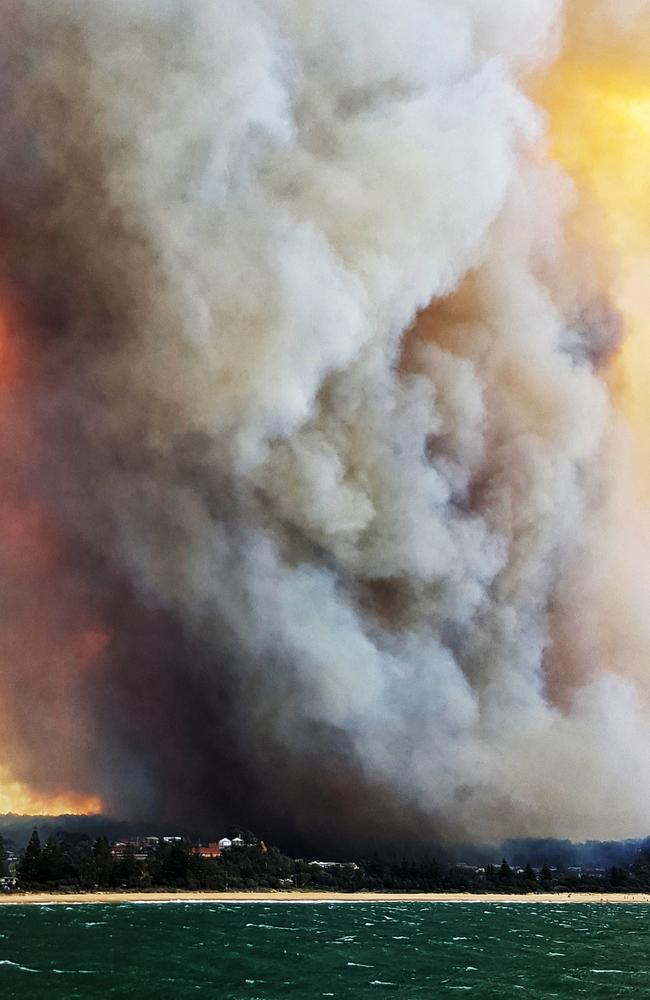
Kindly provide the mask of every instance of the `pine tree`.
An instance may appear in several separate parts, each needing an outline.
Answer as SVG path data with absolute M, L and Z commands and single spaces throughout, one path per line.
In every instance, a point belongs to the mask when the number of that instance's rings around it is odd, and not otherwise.
M 167 861 L 166 870 L 166 880 L 170 885 L 181 886 L 186 883 L 189 865 L 190 851 L 186 844 L 174 842 L 171 847 Z
M 540 878 L 540 882 L 544 885 L 549 885 L 552 880 L 552 874 L 548 864 L 545 863 L 541 869 Z
M 503 883 L 508 884 L 512 883 L 513 879 L 513 872 L 504 857 L 500 866 L 498 875 L 499 881 Z
M 527 862 L 523 874 L 524 881 L 533 883 L 537 881 L 535 872 L 529 862 L 528 864 Z
M 40 840 L 37 829 L 35 827 L 17 869 L 18 880 L 25 885 L 32 885 L 38 883 L 40 876 L 42 857 L 42 852 Z
M 113 860 L 108 839 L 105 837 L 98 837 L 93 848 L 93 853 L 96 870 L 97 884 L 102 887 L 110 886 L 113 867 Z
M 613 866 L 609 872 L 609 877 L 612 887 L 619 888 L 625 885 L 628 879 L 627 873 L 623 867 Z
M 135 849 L 133 844 L 127 844 L 123 857 L 114 865 L 113 874 L 113 882 L 119 885 L 125 885 L 130 888 L 137 886 L 142 876 L 142 867 L 135 857 Z
M 54 836 L 49 836 L 45 847 L 42 851 L 39 865 L 38 866 L 38 877 L 37 881 L 42 884 L 46 883 L 59 884 L 64 880 L 65 872 L 65 861 L 59 840 Z

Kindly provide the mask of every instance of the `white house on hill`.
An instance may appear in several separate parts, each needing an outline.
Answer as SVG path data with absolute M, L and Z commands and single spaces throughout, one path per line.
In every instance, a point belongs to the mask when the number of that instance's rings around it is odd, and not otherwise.
M 241 837 L 237 836 L 231 839 L 227 838 L 222 838 L 219 842 L 219 848 L 222 850 L 227 850 L 233 847 L 241 847 L 245 846 L 245 841 Z

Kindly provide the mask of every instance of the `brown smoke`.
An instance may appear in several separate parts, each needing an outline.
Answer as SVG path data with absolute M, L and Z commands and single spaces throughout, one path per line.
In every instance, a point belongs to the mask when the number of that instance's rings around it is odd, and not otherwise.
M 10 418 L 34 439 L 26 469 L 17 469 L 2 497 L 6 549 L 15 530 L 31 537 L 7 572 L 14 599 L 0 610 L 5 634 L 18 636 L 4 654 L 5 748 L 21 782 L 97 795 L 112 813 L 198 822 L 233 820 L 309 837 L 490 836 L 512 835 L 623 836 L 645 832 L 649 814 L 647 651 L 650 645 L 628 526 L 646 522 L 640 503 L 627 515 L 629 456 L 605 373 L 625 331 L 608 251 L 594 252 L 592 234 L 606 237 L 593 199 L 583 203 L 548 147 L 542 78 L 567 37 L 597 54 L 608 36 L 646 25 L 648 4 L 598 5 L 588 26 L 554 0 L 487 3 L 482 0 L 371 0 L 129 0 L 114 6 L 95 0 L 6 0 L 0 46 L 0 280 L 19 304 L 18 342 L 25 373 Z M 2 450 L 11 464 L 28 454 L 11 430 Z M 35 526 L 12 528 L 11 510 Z

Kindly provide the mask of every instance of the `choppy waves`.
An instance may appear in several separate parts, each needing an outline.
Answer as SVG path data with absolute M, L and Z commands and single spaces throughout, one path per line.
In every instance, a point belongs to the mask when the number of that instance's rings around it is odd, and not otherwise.
M 617 905 L 407 904 L 221 904 L 209 902 L 139 906 L 131 904 L 60 907 L 4 907 L 0 913 L 0 997 L 38 998 L 55 997 L 59 1000 L 105 996 L 178 1000 L 199 995 L 224 1000 L 321 1000 L 361 1000 L 365 997 L 422 998 L 467 995 L 475 999 L 513 997 L 649 997 L 650 907 Z

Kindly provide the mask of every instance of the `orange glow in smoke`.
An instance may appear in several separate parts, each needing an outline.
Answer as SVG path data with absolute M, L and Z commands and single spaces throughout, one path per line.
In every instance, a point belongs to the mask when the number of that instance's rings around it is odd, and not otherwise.
M 80 657 L 85 664 L 92 665 L 103 655 L 107 648 L 110 640 L 108 633 L 99 626 L 95 626 L 84 630 L 79 637 L 78 646 Z
M 58 561 L 61 551 L 60 541 L 56 533 L 49 524 L 41 507 L 35 502 L 25 502 L 21 504 L 0 497 L 0 516 L 2 523 L 2 530 L 0 544 L 0 552 L 4 561 L 10 561 L 13 568 L 27 572 L 39 571 L 43 573 L 54 568 Z
M 10 370 L 12 363 L 10 342 L 8 338 L 6 318 L 0 313 L 0 382 L 4 382 L 6 378 L 8 370 Z
M 650 445 L 646 428 L 650 420 L 650 70 L 627 66 L 622 62 L 587 64 L 567 59 L 554 68 L 544 90 L 543 100 L 549 112 L 553 154 L 574 179 L 578 188 L 590 202 L 589 218 L 584 228 L 592 228 L 594 240 L 602 239 L 604 252 L 609 255 L 612 274 L 610 293 L 623 318 L 625 338 L 611 369 L 609 380 L 615 401 L 635 432 L 640 465 L 650 476 Z
M 33 816 L 42 815 L 96 815 L 102 813 L 102 802 L 98 797 L 78 795 L 64 792 L 41 793 L 17 781 L 13 780 L 5 769 L 0 769 L 0 814 L 10 813 Z
M 48 458 L 43 455 L 25 404 L 30 389 L 25 376 L 29 373 L 20 310 L 14 307 L 11 294 L 0 285 L 0 469 L 0 578 L 5 589 L 3 630 L 0 639 L 0 671 L 5 663 L 34 704 L 33 726 L 24 727 L 24 711 L 16 713 L 12 684 L 3 694 L 0 710 L 0 812 L 27 815 L 100 814 L 103 808 L 100 797 L 71 791 L 77 781 L 83 788 L 86 778 L 79 778 L 75 763 L 84 748 L 83 736 L 67 738 L 78 729 L 71 709 L 89 671 L 100 663 L 109 645 L 109 636 L 83 601 L 70 608 L 60 596 L 60 580 L 65 579 L 65 538 L 42 504 L 30 495 L 30 471 Z M 40 750 L 32 755 L 30 743 L 37 747 L 51 739 L 56 743 L 59 732 L 61 737 L 49 768 Z M 42 782 L 31 777 L 42 774 Z M 65 787 L 68 773 L 71 787 Z
M 15 343 L 11 335 L 10 322 L 7 313 L 0 311 L 0 392 L 13 384 L 16 376 L 18 364 L 18 357 Z

